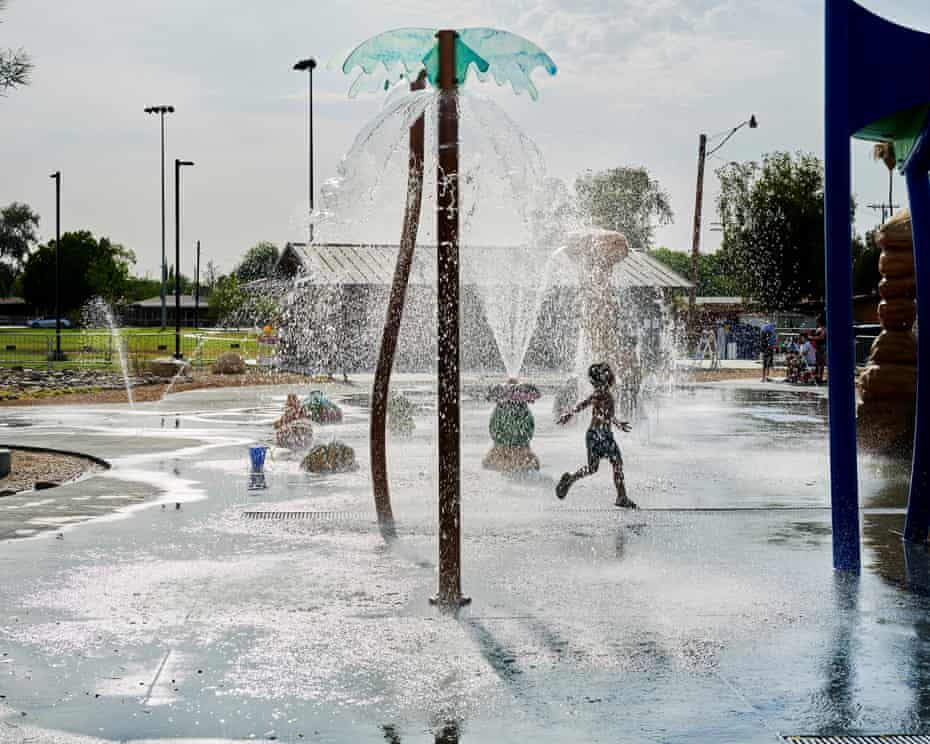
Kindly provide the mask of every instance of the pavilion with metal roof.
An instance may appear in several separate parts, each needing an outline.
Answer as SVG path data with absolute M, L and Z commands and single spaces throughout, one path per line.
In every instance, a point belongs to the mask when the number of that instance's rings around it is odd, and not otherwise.
M 393 276 L 398 248 L 396 244 L 369 244 L 327 243 L 313 244 L 287 243 L 278 263 L 278 274 L 283 277 L 302 275 L 303 281 L 312 285 L 335 285 L 369 286 L 390 285 Z M 643 252 L 632 251 L 615 269 L 613 279 L 617 289 L 646 288 L 669 290 L 684 290 L 692 287 L 689 281 L 659 261 Z M 432 285 L 436 280 L 436 248 L 431 245 L 417 245 L 410 277 L 410 285 Z M 573 287 L 578 285 L 578 275 L 570 259 L 561 254 L 553 256 L 552 286 Z M 495 250 L 506 251 L 507 247 L 480 247 L 483 256 L 492 255 Z M 463 246 L 463 253 L 469 249 Z

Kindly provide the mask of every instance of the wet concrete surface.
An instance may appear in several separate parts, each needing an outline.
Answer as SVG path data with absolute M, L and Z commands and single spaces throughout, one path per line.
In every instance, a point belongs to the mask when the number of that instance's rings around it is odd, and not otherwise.
M 123 481 L 159 490 L 155 496 L 125 511 L 51 534 L 0 545 L 0 740 L 21 741 L 29 737 L 117 741 L 166 739 L 391 742 L 773 742 L 783 733 L 930 733 L 930 570 L 924 548 L 905 549 L 901 539 L 907 470 L 884 460 L 862 457 L 864 572 L 855 579 L 831 571 L 824 395 L 721 384 L 683 390 L 647 406 L 632 434 L 621 436 L 630 495 L 644 508 L 638 512 L 615 511 L 609 468 L 578 484 L 563 504 L 552 495 L 557 477 L 583 461 L 583 426 L 555 427 L 548 396 L 534 406 L 541 474 L 518 480 L 481 470 L 491 405 L 474 399 L 464 405 L 463 586 L 474 602 L 455 618 L 440 615 L 426 602 L 436 588 L 435 446 L 429 381 L 400 378 L 423 406 L 414 438 L 389 442 L 392 493 L 401 538 L 386 547 L 375 525 L 367 474 L 367 413 L 360 398 L 347 405 L 344 424 L 316 429 L 317 443 L 337 437 L 354 446 L 362 467 L 357 473 L 325 477 L 304 475 L 293 458 L 276 451 L 268 466 L 266 492 L 247 491 L 246 444 L 267 440 L 288 389 L 237 389 L 183 394 L 127 412 L 120 407 L 31 410 L 32 430 L 111 453 L 113 472 L 72 485 L 76 492 Z M 303 519 L 247 519 L 244 512 L 312 511 Z

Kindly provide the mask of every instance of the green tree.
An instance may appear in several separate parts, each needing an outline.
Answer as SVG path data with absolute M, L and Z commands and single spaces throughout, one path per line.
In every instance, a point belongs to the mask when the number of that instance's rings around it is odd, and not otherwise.
M 721 188 L 717 206 L 723 228 L 722 259 L 728 262 L 740 284 L 753 299 L 768 310 L 791 308 L 803 299 L 821 299 L 824 293 L 824 238 L 823 165 L 818 157 L 805 153 L 773 152 L 764 156 L 762 162 L 731 163 L 717 170 Z
M 575 189 L 580 208 L 597 227 L 624 233 L 632 250 L 646 250 L 651 248 L 656 224 L 668 224 L 674 221 L 669 196 L 644 167 L 619 167 L 596 173 L 589 171 L 575 181 Z
M 37 232 L 39 217 L 28 205 L 23 203 L 14 202 L 0 210 L 0 258 L 6 259 L 16 270 L 21 269 L 26 259 L 38 241 Z
M 726 259 L 720 252 L 709 254 L 699 254 L 698 261 L 697 294 L 701 296 L 729 297 L 744 296 L 738 277 L 734 275 L 729 264 Z M 689 279 L 691 274 L 691 253 L 676 251 L 663 247 L 655 250 L 649 251 L 649 255 L 683 276 Z
M 863 239 L 856 235 L 853 240 L 853 295 L 875 294 L 878 290 L 878 285 L 882 278 L 878 266 L 881 249 L 875 241 L 876 231 L 872 230 L 867 232 Z
M 18 277 L 19 273 L 13 266 L 6 262 L 0 262 L 0 297 L 6 297 L 14 295 L 14 286 Z
M 279 257 L 279 248 L 271 242 L 263 241 L 250 248 L 242 260 L 233 271 L 238 280 L 243 283 L 272 276 Z
M 257 325 L 261 326 L 270 322 L 275 323 L 279 314 L 278 302 L 272 297 L 264 293 L 251 292 L 244 288 L 236 275 L 232 274 L 220 278 L 211 292 L 209 302 L 210 313 L 220 325 L 240 327 Z
M 232 274 L 218 279 L 210 294 L 209 309 L 211 315 L 220 322 L 237 314 L 246 303 L 246 295 L 236 275 Z
M 127 303 L 132 303 L 158 296 L 160 296 L 160 289 L 161 285 L 160 280 L 144 277 L 130 276 L 125 284 L 124 297 Z
M 4 95 L 7 90 L 22 86 L 27 85 L 33 65 L 28 55 L 21 49 L 16 50 L 0 48 L 0 96 Z M 0 0 L 0 13 L 6 9 L 6 0 Z
M 98 240 L 88 231 L 63 233 L 59 252 L 60 290 L 61 308 L 63 312 L 78 310 L 91 298 L 99 296 L 110 302 L 122 300 L 129 278 L 129 267 L 136 259 L 131 251 L 105 237 Z M 21 279 L 24 299 L 47 312 L 55 308 L 55 242 L 51 241 L 31 254 L 25 264 Z

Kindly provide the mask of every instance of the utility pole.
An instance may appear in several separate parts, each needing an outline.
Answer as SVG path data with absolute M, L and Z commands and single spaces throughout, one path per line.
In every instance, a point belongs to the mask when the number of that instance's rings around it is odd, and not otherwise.
M 175 159 L 175 192 L 176 252 L 174 270 L 175 286 L 176 340 L 175 359 L 182 360 L 181 345 L 181 305 L 180 256 L 180 171 L 182 166 L 193 166 L 194 162 Z
M 199 280 L 200 258 L 200 251 L 201 247 L 200 240 L 197 240 L 196 247 L 195 281 L 194 290 L 195 294 L 194 298 L 195 302 L 194 315 L 194 330 L 198 329 L 199 325 L 199 291 L 200 287 Z
M 692 242 L 691 267 L 691 286 L 689 294 L 689 308 L 688 329 L 690 335 L 695 335 L 697 323 L 696 312 L 696 299 L 698 275 L 698 262 L 701 232 L 704 175 L 706 155 L 707 135 L 702 133 L 699 138 L 699 147 L 694 219 Z
M 167 325 L 166 294 L 167 271 L 166 254 L 165 197 L 165 115 L 174 112 L 174 107 L 169 105 L 145 107 L 144 112 L 150 114 L 158 114 L 160 118 L 161 140 L 161 280 L 160 284 L 161 314 L 161 330 L 165 329 Z
M 61 348 L 61 317 L 60 294 L 60 244 L 61 240 L 60 225 L 60 198 L 61 174 L 59 170 L 49 176 L 55 181 L 56 240 L 55 247 L 55 302 L 56 332 L 56 347 L 54 355 L 54 360 L 59 361 L 63 360 Z
M 697 339 L 696 295 L 697 291 L 699 251 L 700 247 L 704 174 L 706 158 L 712 155 L 722 148 L 736 132 L 744 126 L 754 129 L 759 126 L 755 115 L 751 115 L 749 119 L 732 128 L 722 141 L 710 150 L 707 150 L 707 135 L 702 133 L 699 138 L 698 166 L 692 246 L 691 265 L 691 280 L 692 286 L 689 293 L 688 331 L 693 341 Z
M 313 242 L 313 228 L 312 215 L 314 208 L 314 149 L 313 126 L 313 71 L 317 65 L 316 60 L 312 57 L 298 61 L 292 68 L 297 71 L 308 71 L 308 138 L 309 142 L 308 149 L 308 201 L 309 205 L 308 220 L 308 246 Z

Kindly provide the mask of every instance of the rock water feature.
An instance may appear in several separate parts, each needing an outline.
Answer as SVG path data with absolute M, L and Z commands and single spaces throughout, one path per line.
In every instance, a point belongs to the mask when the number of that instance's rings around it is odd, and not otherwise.
M 535 431 L 535 421 L 529 406 L 542 395 L 536 386 L 512 380 L 505 384 L 493 386 L 489 389 L 487 399 L 496 403 L 489 424 L 489 432 L 494 445 L 484 458 L 482 464 L 487 469 L 514 473 L 538 471 L 540 467 L 539 459 L 529 446 Z
M 415 429 L 415 423 L 414 416 L 417 410 L 416 404 L 408 397 L 402 393 L 395 393 L 390 398 L 387 405 L 388 427 L 391 433 L 397 436 L 408 437 L 412 435 Z
M 867 368 L 858 379 L 860 401 L 857 414 L 857 428 L 860 441 L 870 449 L 899 455 L 908 452 L 912 444 L 917 382 L 917 342 L 912 329 L 916 315 L 914 261 L 911 218 L 908 211 L 904 209 L 883 225 L 877 239 L 882 251 L 879 262 L 882 279 L 878 287 L 882 299 L 878 308 L 882 331 L 873 343 Z
M 273 425 L 276 431 L 275 440 L 277 446 L 291 450 L 300 450 L 309 447 L 313 438 L 313 429 L 309 414 L 294 394 L 288 394 L 283 414 Z

